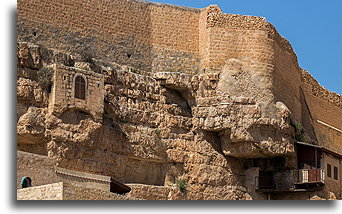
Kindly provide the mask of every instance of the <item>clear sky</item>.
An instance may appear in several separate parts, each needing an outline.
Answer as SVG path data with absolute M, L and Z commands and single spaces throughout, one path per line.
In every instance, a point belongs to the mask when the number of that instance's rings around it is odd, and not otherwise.
M 274 25 L 280 34 L 288 40 L 291 44 L 298 57 L 299 64 L 303 69 L 308 70 L 313 77 L 323 86 L 333 92 L 342 93 L 342 41 L 342 20 L 342 5 L 341 0 L 246 0 L 154 0 L 155 2 L 166 3 L 190 7 L 203 8 L 211 4 L 216 4 L 221 8 L 224 13 L 259 16 L 266 17 L 266 20 Z

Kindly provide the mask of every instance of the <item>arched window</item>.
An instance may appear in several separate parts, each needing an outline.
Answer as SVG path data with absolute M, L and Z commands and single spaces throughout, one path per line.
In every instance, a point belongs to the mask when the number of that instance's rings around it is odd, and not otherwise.
M 23 178 L 22 178 L 21 182 L 22 188 L 25 188 L 33 186 L 32 185 L 32 181 L 30 177 L 25 177 Z
M 75 98 L 81 99 L 85 100 L 86 94 L 86 86 L 85 79 L 83 77 L 79 76 L 77 76 L 75 80 Z

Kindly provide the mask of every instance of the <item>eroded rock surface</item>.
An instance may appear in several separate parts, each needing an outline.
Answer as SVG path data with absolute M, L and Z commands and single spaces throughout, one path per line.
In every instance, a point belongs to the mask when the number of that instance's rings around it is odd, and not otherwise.
M 254 189 L 248 187 L 254 183 L 247 177 L 252 175 L 249 170 L 251 159 L 259 159 L 262 164 L 264 158 L 281 158 L 290 169 L 295 165 L 289 160 L 294 152 L 293 140 L 294 132 L 290 124 L 291 113 L 283 102 L 275 102 L 269 89 L 269 76 L 252 68 L 251 62 L 234 59 L 227 61 L 226 66 L 220 71 L 192 75 L 174 72 L 165 72 L 146 75 L 135 73 L 129 68 L 115 64 L 105 64 L 94 60 L 92 64 L 79 62 L 68 63 L 73 57 L 66 54 L 45 50 L 50 56 L 39 56 L 40 48 L 30 44 L 19 44 L 18 57 L 18 120 L 17 127 L 19 149 L 33 152 L 39 144 L 40 153 L 56 159 L 58 166 L 75 170 L 107 175 L 126 183 L 143 184 L 147 186 L 136 186 L 131 196 L 149 199 L 145 194 L 150 191 L 154 191 L 156 199 L 228 199 L 237 200 L 264 199 L 263 195 L 255 193 Z M 63 94 L 54 95 L 43 87 L 36 79 L 35 73 L 47 67 L 51 68 L 61 63 L 61 59 L 52 56 L 64 56 L 64 66 L 73 64 L 80 69 L 92 70 L 104 76 L 104 89 L 103 111 L 102 119 L 95 120 L 93 116 L 75 106 L 71 108 L 55 109 L 60 105 L 50 105 L 55 102 L 54 96 L 63 96 Z M 260 164 L 260 168 L 271 168 L 277 166 Z M 50 84 L 54 84 L 52 75 Z M 250 88 L 245 86 L 251 82 Z M 184 186 L 180 187 L 180 180 Z

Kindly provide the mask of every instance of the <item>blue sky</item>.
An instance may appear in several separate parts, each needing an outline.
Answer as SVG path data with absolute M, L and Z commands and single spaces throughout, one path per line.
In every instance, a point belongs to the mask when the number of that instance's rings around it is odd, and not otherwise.
M 265 17 L 267 21 L 272 23 L 283 37 L 289 41 L 297 55 L 300 66 L 314 76 L 321 85 L 334 92 L 342 94 L 342 41 L 342 35 L 341 31 L 342 27 L 342 14 L 341 16 L 342 5 L 341 0 L 284 0 L 280 1 L 272 0 L 218 0 L 214 1 L 210 0 L 155 0 L 155 2 L 166 3 L 198 8 L 203 8 L 211 4 L 218 4 L 224 13 L 260 16 Z

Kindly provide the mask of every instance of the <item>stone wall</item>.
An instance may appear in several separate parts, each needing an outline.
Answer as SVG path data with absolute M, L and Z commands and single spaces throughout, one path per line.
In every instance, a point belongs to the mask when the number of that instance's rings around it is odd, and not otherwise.
M 341 95 L 329 91 L 323 87 L 306 71 L 302 70 L 303 85 L 303 89 L 305 98 L 305 103 L 304 104 L 308 107 L 310 116 L 317 138 L 319 144 L 323 146 L 323 147 L 339 154 L 342 154 L 342 109 L 341 110 L 342 100 Z
M 17 190 L 17 200 L 140 200 L 138 199 L 121 195 L 102 190 L 98 189 L 82 187 L 83 186 L 76 185 L 69 183 L 60 182 L 58 183 L 51 184 L 35 187 L 33 187 Z
M 340 94 L 337 94 L 333 92 L 331 92 L 322 86 L 306 71 L 302 69 L 301 71 L 304 85 L 305 87 L 305 91 L 306 91 L 314 96 L 326 101 L 337 107 L 341 107 L 342 103 L 342 98 Z
M 64 182 L 73 183 L 79 185 L 83 187 L 95 188 L 110 192 L 111 177 L 98 175 L 82 172 L 69 170 L 62 168 L 56 167 L 57 163 L 54 159 L 49 157 L 20 151 L 17 151 L 17 189 L 21 189 L 21 179 L 24 177 L 30 177 L 32 180 L 32 185 L 33 187 L 50 184 L 58 182 Z
M 24 41 L 38 42 L 47 46 L 66 51 L 79 54 L 83 57 L 89 56 L 126 65 L 145 70 L 162 71 L 169 70 L 195 72 L 198 68 L 198 16 L 200 10 L 163 4 L 157 4 L 132 0 L 128 1 L 117 0 L 113 1 L 104 0 L 96 1 L 77 0 L 73 1 L 43 1 L 22 0 L 18 2 L 18 40 Z
M 314 119 L 319 120 L 325 123 L 337 128 L 341 130 L 342 128 L 342 112 L 341 107 L 330 102 L 326 100 L 318 98 L 317 96 L 313 96 L 312 94 L 308 93 L 305 95 L 306 101 L 310 109 L 311 114 Z
M 323 100 L 311 95 L 312 94 L 307 94 L 306 99 L 308 105 L 310 109 L 311 114 L 314 119 L 319 120 L 334 127 L 341 130 L 342 128 L 342 111 L 340 107 L 333 105 L 327 101 Z
M 69 170 L 57 167 L 56 166 L 54 174 L 55 173 L 57 177 L 56 183 L 57 182 L 65 182 L 79 185 L 80 186 L 87 188 L 94 188 L 109 192 L 110 192 L 110 188 L 111 178 L 107 176 L 103 176 L 99 175 L 76 171 Z
M 121 195 L 107 191 L 99 189 L 91 188 L 86 188 L 78 185 L 67 183 L 63 183 L 63 200 L 139 200 L 139 199 L 132 197 Z
M 61 181 L 60 183 L 56 183 L 45 185 L 37 186 L 28 188 L 20 189 L 17 190 L 17 200 L 63 200 L 63 184 Z
M 229 59 L 234 58 L 240 60 L 246 59 L 255 61 L 255 63 L 261 63 L 258 65 L 265 69 L 267 64 L 272 64 L 270 59 L 273 55 L 272 40 L 267 38 L 268 36 L 268 29 L 270 24 L 265 21 L 264 18 L 251 16 L 245 16 L 229 14 L 223 14 L 221 10 L 216 6 L 212 6 L 206 9 L 208 10 L 201 13 L 206 13 L 206 25 L 205 29 L 208 36 L 207 44 L 208 48 L 207 54 L 203 58 L 209 57 L 209 64 L 202 66 L 205 68 L 219 69 L 223 67 L 225 62 Z
M 292 119 L 298 121 L 302 122 L 302 108 L 304 108 L 303 102 L 301 99 L 301 88 L 300 88 L 302 84 L 300 68 L 297 61 L 297 57 L 293 51 L 291 45 L 275 31 L 275 37 L 273 45 L 274 51 L 274 63 L 273 61 L 274 71 L 272 76 L 273 88 L 273 92 L 276 101 L 282 102 L 288 107 L 292 114 Z
M 335 129 L 335 128 L 316 120 L 313 124 L 314 124 L 314 128 L 319 145 L 320 145 L 329 150 L 339 154 L 341 155 L 342 153 L 342 143 L 341 145 L 342 139 L 342 131 L 340 130 Z
M 17 153 L 17 179 L 16 183 L 17 189 L 21 189 L 21 179 L 27 176 L 31 178 L 33 186 L 38 186 L 58 182 L 58 178 L 55 172 L 55 167 L 56 163 L 54 159 L 45 156 L 19 151 Z

